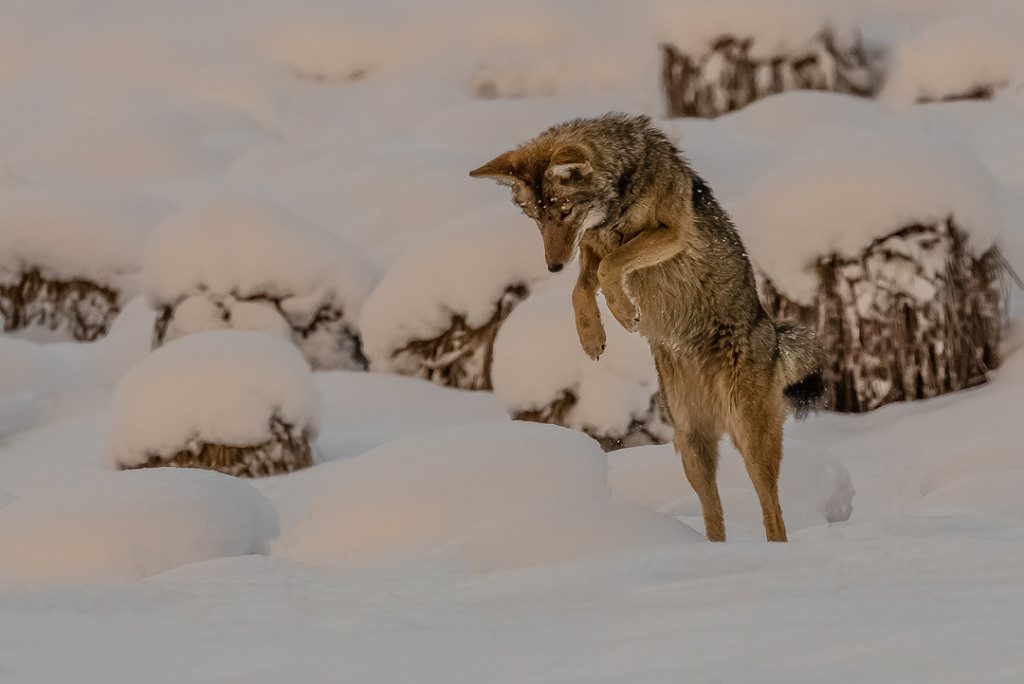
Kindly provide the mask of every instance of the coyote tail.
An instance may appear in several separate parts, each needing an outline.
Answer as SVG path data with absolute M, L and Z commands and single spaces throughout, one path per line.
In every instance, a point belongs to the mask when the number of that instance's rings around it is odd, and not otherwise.
M 797 419 L 805 418 L 810 412 L 823 407 L 825 389 L 822 373 L 826 359 L 824 350 L 813 332 L 802 326 L 786 322 L 776 325 L 779 355 L 779 362 L 784 387 L 783 394 L 791 406 Z

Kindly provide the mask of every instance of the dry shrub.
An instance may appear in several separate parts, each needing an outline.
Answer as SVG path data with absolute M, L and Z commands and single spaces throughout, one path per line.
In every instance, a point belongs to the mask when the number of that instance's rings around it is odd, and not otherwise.
M 807 306 L 789 299 L 766 278 L 762 280 L 762 299 L 771 315 L 779 320 L 798 320 L 817 330 L 832 360 L 824 375 L 830 409 L 842 412 L 864 412 L 892 402 L 930 398 L 983 383 L 999 362 L 999 343 L 1005 317 L 1003 261 L 995 247 L 976 257 L 968 251 L 966 236 L 951 217 L 934 224 L 911 224 L 875 241 L 855 257 L 825 256 L 818 261 L 819 286 L 816 301 Z
M 114 319 L 120 311 L 119 293 L 111 289 L 83 279 L 58 280 L 45 277 L 36 269 L 22 273 L 20 280 L 8 283 L 0 283 L 0 313 L 5 331 L 16 331 L 35 326 L 45 327 L 52 331 L 61 331 L 70 339 L 77 341 L 94 341 L 107 333 Z
M 179 467 L 211 470 L 238 477 L 260 477 L 291 472 L 312 465 L 313 459 L 308 435 L 296 430 L 275 416 L 270 423 L 272 439 L 262 444 L 242 447 L 238 446 L 198 442 L 192 449 L 184 449 L 169 455 L 151 454 L 146 462 L 132 465 L 118 464 L 119 469 L 166 467 Z
M 413 340 L 392 354 L 396 367 L 407 369 L 406 374 L 427 379 L 442 385 L 471 390 L 492 390 L 491 372 L 494 341 L 501 324 L 517 304 L 527 297 L 529 290 L 525 284 L 514 284 L 507 287 L 503 295 L 494 306 L 494 311 L 489 320 L 479 327 L 470 327 L 461 315 L 452 315 L 449 327 L 437 337 L 424 340 Z
M 620 433 L 609 433 L 584 426 L 583 432 L 596 439 L 606 452 L 624 448 L 669 442 L 673 439 L 674 430 L 668 413 L 665 409 L 659 392 L 651 397 L 649 409 L 642 419 L 633 419 L 627 429 Z M 568 426 L 569 413 L 578 401 L 578 395 L 572 390 L 566 389 L 551 403 L 541 409 L 518 411 L 513 414 L 513 419 Z
M 242 297 L 234 293 L 223 298 L 216 298 L 206 293 L 211 305 L 216 308 L 222 327 L 232 327 L 232 305 L 242 302 L 262 304 L 273 309 L 290 329 L 293 343 L 302 351 L 313 370 L 365 370 L 369 363 L 363 354 L 360 335 L 354 327 L 348 323 L 340 307 L 329 305 L 321 306 L 310 318 L 301 318 L 282 304 L 281 298 L 265 295 L 257 295 Z M 175 306 L 160 307 L 154 326 L 153 349 L 180 336 L 202 331 L 192 329 L 180 330 L 175 327 L 178 302 Z
M 859 37 L 850 48 L 840 49 L 832 32 L 825 30 L 803 48 L 767 57 L 755 57 L 750 53 L 755 39 L 724 35 L 716 39 L 706 53 L 697 55 L 685 53 L 670 45 L 663 45 L 663 68 L 662 79 L 670 117 L 715 117 L 740 108 L 756 100 L 772 94 L 790 90 L 824 90 L 868 96 L 874 92 L 878 83 L 878 75 L 870 64 Z

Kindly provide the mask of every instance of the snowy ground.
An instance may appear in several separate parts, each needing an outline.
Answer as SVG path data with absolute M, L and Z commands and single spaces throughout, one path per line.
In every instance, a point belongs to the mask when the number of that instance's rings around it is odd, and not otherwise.
M 351 0 L 82 3 L 52 0 L 0 7 L 0 283 L 28 262 L 48 273 L 118 285 L 127 301 L 108 336 L 90 344 L 52 342 L 38 330 L 0 336 L 0 681 L 706 682 L 1021 681 L 1024 675 L 1024 377 L 1023 310 L 1015 309 L 1002 366 L 987 386 L 913 405 L 887 406 L 867 416 L 820 415 L 787 426 L 781 492 L 791 543 L 764 543 L 757 503 L 734 450 L 723 444 L 720 479 L 730 542 L 704 542 L 698 504 L 670 446 L 637 447 L 605 455 L 586 435 L 559 427 L 508 422 L 506 407 L 551 398 L 553 372 L 614 391 L 607 404 L 587 404 L 588 420 L 620 421 L 650 393 L 650 369 L 624 346 L 622 371 L 591 368 L 541 334 L 566 328 L 554 296 L 566 283 L 542 277 L 536 233 L 500 189 L 466 178 L 467 171 L 556 121 L 615 108 L 659 114 L 657 42 L 698 42 L 730 20 L 759 29 L 768 43 L 798 41 L 826 15 L 863 29 L 871 47 L 888 47 L 893 79 L 877 101 L 820 93 L 781 94 L 715 121 L 663 121 L 733 214 L 756 262 L 794 294 L 806 290 L 805 252 L 856 249 L 878 224 L 957 214 L 981 249 L 995 241 L 1024 273 L 1024 62 L 1012 30 L 1024 17 L 1014 3 L 941 0 L 744 3 L 617 4 L 358 3 Z M 218 369 L 135 371 L 112 403 L 115 386 L 143 359 L 189 364 L 185 351 L 150 358 L 156 288 L 191 297 L 259 292 L 289 302 L 297 313 L 329 303 L 359 317 L 371 362 L 411 336 L 434 334 L 450 313 L 485 317 L 508 277 L 526 280 L 541 291 L 514 327 L 537 336 L 535 365 L 522 338 L 502 345 L 518 358 L 503 392 L 463 392 L 384 372 L 306 371 L 295 353 L 262 378 L 258 359 L 221 350 L 246 375 L 247 407 L 259 427 L 268 405 L 290 406 L 316 440 L 313 468 L 252 482 L 203 471 L 114 469 L 118 440 L 189 439 L 198 430 L 248 430 L 247 424 L 217 419 Z M 254 244 L 244 227 L 215 241 L 217 259 L 187 259 L 191 215 L 245 198 L 265 239 Z M 976 78 L 1002 84 L 992 100 L 910 105 L 920 95 L 966 92 Z M 988 46 L 952 70 L 939 65 L 980 41 Z M 164 408 L 168 424 L 117 426 L 128 415 L 157 418 Z M 234 326 L 268 330 L 253 315 Z M 332 273 L 343 262 L 359 273 Z

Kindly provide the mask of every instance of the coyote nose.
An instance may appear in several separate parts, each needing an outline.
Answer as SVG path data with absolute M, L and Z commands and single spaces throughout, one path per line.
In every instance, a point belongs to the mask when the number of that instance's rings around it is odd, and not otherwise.
M 549 272 L 555 273 L 560 271 L 564 268 L 564 264 L 559 263 L 557 264 L 552 264 L 548 265 Z

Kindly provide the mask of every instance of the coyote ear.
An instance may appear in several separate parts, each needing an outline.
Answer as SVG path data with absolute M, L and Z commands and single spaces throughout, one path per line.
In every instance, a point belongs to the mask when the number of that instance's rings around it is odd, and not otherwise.
M 562 180 L 569 180 L 575 173 L 584 178 L 589 177 L 594 172 L 589 151 L 583 146 L 576 144 L 567 144 L 558 149 L 551 158 L 547 171 L 552 177 Z
M 512 186 L 523 183 L 522 181 L 515 173 L 515 165 L 512 151 L 508 151 L 469 173 L 470 176 L 476 178 L 491 178 L 503 185 Z

